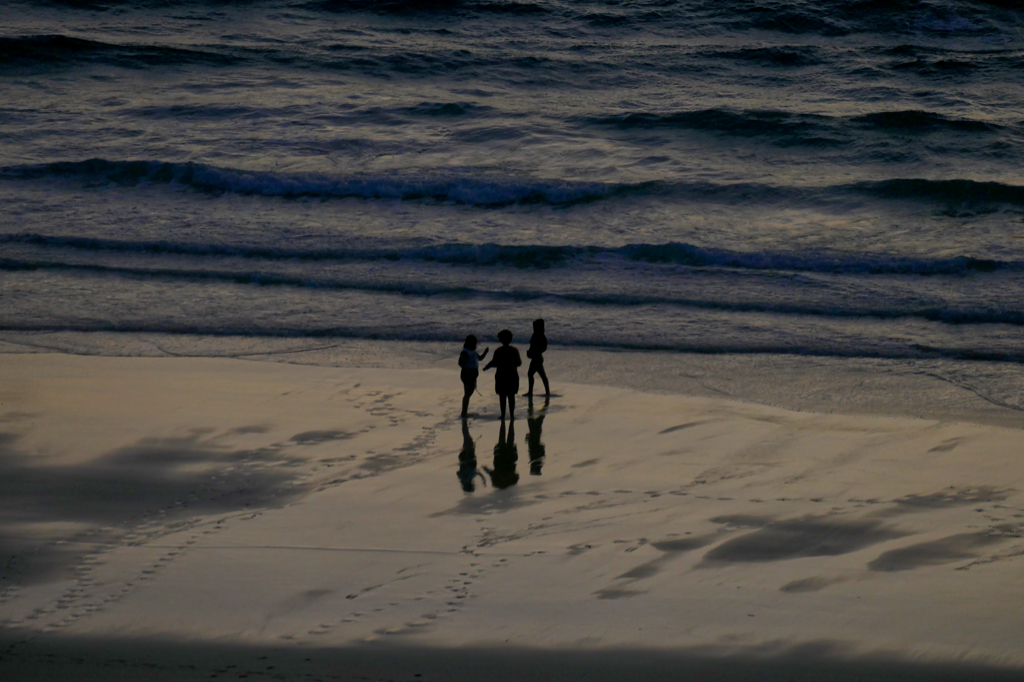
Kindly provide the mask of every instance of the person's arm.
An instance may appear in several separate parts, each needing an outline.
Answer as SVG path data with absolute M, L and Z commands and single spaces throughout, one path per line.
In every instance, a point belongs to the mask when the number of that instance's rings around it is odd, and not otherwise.
M 515 349 L 516 362 L 515 366 L 518 367 L 522 365 L 522 360 L 519 352 L 518 349 Z
M 497 351 L 494 357 L 493 355 L 491 360 L 488 364 L 484 366 L 482 371 L 486 371 L 491 368 L 496 366 L 496 362 L 498 355 Z
M 461 368 L 465 368 L 468 360 L 467 351 L 461 351 L 458 359 L 458 363 Z
M 485 348 L 485 349 L 482 354 L 479 354 L 478 357 L 479 360 L 483 360 L 487 355 L 489 351 L 489 348 Z

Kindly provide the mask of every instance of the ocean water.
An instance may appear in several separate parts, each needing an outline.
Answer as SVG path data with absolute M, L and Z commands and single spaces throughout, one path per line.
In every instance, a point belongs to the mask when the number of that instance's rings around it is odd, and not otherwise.
M 1024 4 L 1007 0 L 796 0 L 204 0 L 4 0 L 0 8 L 0 331 L 146 332 L 246 336 L 257 342 L 282 336 L 452 341 L 509 327 L 525 342 L 532 319 L 544 316 L 553 345 L 714 353 L 779 353 L 866 358 L 1024 361 Z

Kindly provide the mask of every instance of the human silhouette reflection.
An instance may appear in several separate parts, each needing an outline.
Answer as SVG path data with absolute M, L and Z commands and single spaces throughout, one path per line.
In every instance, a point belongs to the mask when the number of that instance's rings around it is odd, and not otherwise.
M 463 491 L 470 493 L 475 492 L 475 480 L 478 476 L 486 485 L 486 480 L 477 468 L 477 461 L 475 443 L 469 431 L 467 419 L 462 419 L 463 446 L 458 458 L 460 465 L 457 474 Z
M 546 454 L 546 449 L 542 442 L 542 430 L 546 412 L 550 402 L 550 398 L 545 397 L 543 408 L 535 412 L 533 400 L 531 396 L 528 400 L 528 433 L 526 437 L 530 463 L 530 475 L 542 476 L 542 468 Z
M 519 475 L 516 471 L 516 465 L 518 458 L 518 451 L 514 436 L 514 422 L 510 421 L 506 438 L 506 425 L 503 420 L 500 427 L 498 443 L 494 447 L 493 469 L 483 468 L 490 475 L 492 485 L 498 489 L 504 489 L 515 485 L 519 480 Z

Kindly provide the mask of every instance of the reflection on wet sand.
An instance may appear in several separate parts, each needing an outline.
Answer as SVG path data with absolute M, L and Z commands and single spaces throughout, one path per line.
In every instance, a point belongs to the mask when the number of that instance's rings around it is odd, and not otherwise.
M 545 447 L 542 442 L 542 432 L 543 424 L 551 398 L 545 398 L 543 408 L 535 412 L 533 399 L 531 395 L 528 402 L 528 433 L 526 439 L 530 462 L 530 474 L 538 476 L 542 475 L 542 468 L 546 454 Z
M 517 484 L 519 480 L 519 475 L 516 470 L 516 464 L 518 460 L 518 449 L 515 443 L 514 430 L 514 422 L 509 422 L 507 437 L 505 422 L 501 421 L 498 443 L 494 447 L 493 469 L 483 468 L 490 475 L 492 484 L 495 488 L 504 489 Z
M 518 449 L 515 439 L 514 422 L 500 422 L 498 441 L 493 450 L 494 457 L 492 468 L 482 467 L 489 477 L 494 488 L 501 490 L 516 485 L 520 477 L 517 471 Z M 546 448 L 542 441 L 542 433 L 544 420 L 547 415 L 550 399 L 546 398 L 539 409 L 535 409 L 534 400 L 530 398 L 528 404 L 528 432 L 525 439 L 528 450 L 531 475 L 541 476 L 546 456 Z M 476 444 L 469 430 L 469 423 L 467 419 L 462 419 L 463 444 L 459 456 L 459 468 L 457 474 L 463 491 L 467 493 L 475 493 L 477 476 L 486 486 L 487 478 L 479 471 L 476 450 Z
M 470 493 L 475 492 L 475 480 L 478 476 L 486 485 L 486 480 L 477 468 L 477 461 L 475 443 L 469 431 L 467 419 L 462 419 L 462 425 L 463 445 L 459 455 L 459 469 L 457 473 L 463 491 Z

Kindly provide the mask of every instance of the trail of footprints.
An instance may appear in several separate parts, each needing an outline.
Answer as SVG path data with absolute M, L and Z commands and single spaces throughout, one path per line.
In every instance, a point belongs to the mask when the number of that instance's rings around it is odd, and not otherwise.
M 43 632 L 60 631 L 93 614 L 102 612 L 158 578 L 167 568 L 201 538 L 221 531 L 229 520 L 244 521 L 256 518 L 263 512 L 242 509 L 212 522 L 209 517 L 196 517 L 168 522 L 168 516 L 184 511 L 200 499 L 207 504 L 239 493 L 234 487 L 218 488 L 213 484 L 200 495 L 195 493 L 185 499 L 175 501 L 163 508 L 150 511 L 138 517 L 128 531 L 114 541 L 98 542 L 93 537 L 107 530 L 92 529 L 67 538 L 63 542 L 72 545 L 96 543 L 97 549 L 85 554 L 71 570 L 74 582 L 49 605 L 37 608 L 23 617 L 4 621 L 3 625 L 10 627 L 31 627 Z M 448 424 L 443 421 L 427 427 L 409 442 L 383 454 L 371 453 L 362 470 L 342 477 L 312 485 L 313 490 L 322 491 L 352 480 L 374 476 L 417 463 L 435 454 L 431 451 L 438 429 Z M 126 580 L 100 581 L 96 572 L 104 563 L 104 555 L 125 547 L 144 546 L 162 537 L 191 531 L 186 539 L 141 566 Z M 401 425 L 410 415 L 422 418 L 432 416 L 425 413 L 402 411 L 390 402 L 398 393 L 372 391 L 346 399 L 375 417 L 387 418 L 389 426 Z M 303 476 L 292 480 L 292 485 L 298 488 L 324 476 L 316 465 Z M 25 590 L 16 583 L 5 587 L 0 594 L 0 604 L 15 599 Z M 227 466 L 211 478 L 212 483 L 255 464 L 246 461 L 243 465 Z M 449 604 L 449 612 L 454 612 L 467 594 L 455 594 Z M 303 443 L 269 445 L 264 451 L 283 450 Z M 356 611 L 340 622 L 349 622 L 367 615 Z M 246 508 L 268 500 L 258 499 L 245 504 Z M 437 618 L 438 614 L 427 614 L 425 623 Z M 320 628 L 332 628 L 329 623 Z
M 402 609 L 412 603 L 428 602 L 442 600 L 441 604 L 423 613 L 416 619 L 404 621 L 400 625 L 379 627 L 372 632 L 377 635 L 393 635 L 408 634 L 440 623 L 457 615 L 474 596 L 471 588 L 487 573 L 508 567 L 508 559 L 502 558 L 486 561 L 479 556 L 471 553 L 467 555 L 478 560 L 470 562 L 457 576 L 447 579 L 443 586 L 436 589 L 430 589 L 410 598 L 389 602 L 384 605 L 366 609 L 353 609 L 334 622 L 323 623 L 298 635 L 283 635 L 280 639 L 291 640 L 307 635 L 321 637 L 350 624 L 361 622 L 392 610 Z M 349 595 L 348 599 L 355 601 L 363 595 L 399 581 L 395 580 L 385 584 L 369 587 Z
M 324 636 L 348 624 L 369 620 L 392 609 L 398 610 L 409 603 L 444 598 L 442 606 L 422 614 L 418 619 L 408 620 L 396 626 L 379 627 L 372 632 L 376 635 L 396 635 L 409 634 L 456 616 L 474 596 L 472 588 L 489 572 L 510 565 L 505 558 L 484 561 L 482 556 L 475 553 L 475 549 L 492 548 L 497 545 L 554 530 L 553 526 L 543 523 L 537 523 L 515 532 L 498 533 L 493 529 L 482 527 L 477 543 L 464 550 L 475 559 L 464 571 L 446 581 L 440 594 L 435 590 L 429 590 L 409 599 L 391 602 L 368 610 L 353 609 L 337 621 L 321 624 L 307 631 L 305 635 Z M 856 509 L 872 508 L 877 505 L 907 504 L 907 498 L 899 500 L 865 500 L 852 498 L 839 505 L 821 498 L 779 497 L 773 501 L 803 504 L 810 502 L 823 505 L 824 516 L 842 516 Z M 989 533 L 1006 532 L 1008 537 L 1021 537 L 1021 529 L 1006 530 L 1004 517 L 995 515 L 996 511 L 1018 518 L 1024 518 L 1023 510 L 999 504 L 989 504 L 974 510 L 991 523 Z M 699 494 L 678 490 L 636 492 L 627 490 L 615 490 L 614 495 L 642 495 L 649 500 L 663 496 L 690 496 L 698 500 L 734 501 L 736 498 Z M 628 554 L 652 542 L 647 537 L 631 540 L 614 540 L 613 544 L 624 545 L 621 550 Z M 1015 550 L 991 557 L 981 558 L 957 570 L 965 570 L 971 566 L 1005 558 L 1024 556 L 1024 550 Z M 587 503 L 561 513 L 568 514 L 619 505 Z M 583 554 L 597 545 L 578 544 L 566 548 L 570 555 Z M 349 595 L 349 599 L 356 601 L 362 595 L 387 585 L 377 585 Z M 603 495 L 592 491 L 576 492 L 566 491 L 559 497 Z M 745 502 L 764 503 L 763 499 L 753 498 Z M 297 635 L 285 635 L 282 639 L 295 639 Z M 722 533 L 723 538 L 734 535 L 730 533 Z
M 383 452 L 368 449 L 362 458 L 354 456 L 345 459 L 352 467 L 326 480 L 320 480 L 315 483 L 314 492 L 322 492 L 347 482 L 378 476 L 397 469 L 407 467 L 425 460 L 437 454 L 435 444 L 438 430 L 452 426 L 446 418 L 431 425 L 422 427 L 421 433 L 408 442 Z M 387 426 L 396 426 L 407 421 L 408 417 L 431 418 L 434 414 L 398 408 L 390 401 L 401 394 L 378 391 L 369 391 L 360 395 L 351 395 L 345 399 L 358 409 L 362 409 L 372 416 L 389 420 Z M 444 399 L 439 403 L 442 413 L 452 400 Z M 314 477 L 320 467 L 314 467 Z M 344 394 L 352 393 L 350 388 Z M 327 467 L 337 463 L 333 461 Z
M 44 622 L 38 629 L 42 632 L 55 632 L 72 625 L 81 619 L 104 610 L 124 599 L 140 588 L 157 579 L 164 570 L 191 545 L 195 544 L 201 536 L 212 534 L 222 529 L 228 518 L 222 518 L 206 528 L 206 523 L 197 522 L 190 524 L 195 530 L 173 548 L 162 552 L 155 560 L 145 563 L 127 580 L 110 585 L 99 582 L 95 574 L 103 562 L 103 555 L 124 546 L 139 545 L 166 534 L 162 532 L 147 534 L 144 529 L 139 529 L 125 537 L 121 544 L 107 546 L 84 557 L 73 570 L 74 584 L 68 588 L 49 606 L 37 608 L 21 620 L 7 623 L 14 626 L 32 626 Z M 234 518 L 245 520 L 257 517 L 257 513 Z
M 221 531 L 228 519 L 251 520 L 263 512 L 243 509 L 213 522 L 207 517 L 200 516 L 169 521 L 167 516 L 184 511 L 199 500 L 209 504 L 240 493 L 237 486 L 220 487 L 218 481 L 245 468 L 238 466 L 228 466 L 210 478 L 211 483 L 188 497 L 127 520 L 130 529 L 114 541 L 98 542 L 93 537 L 110 531 L 103 529 L 91 529 L 47 546 L 51 547 L 61 544 L 94 544 L 98 549 L 86 553 L 71 570 L 73 584 L 65 590 L 48 606 L 38 607 L 22 618 L 4 621 L 4 625 L 37 627 L 41 632 L 55 632 L 67 627 L 88 616 L 105 610 L 155 579 L 178 557 L 201 537 Z M 193 530 L 184 542 L 140 567 L 131 578 L 100 583 L 96 577 L 96 569 L 102 565 L 104 556 L 123 547 L 144 546 L 160 538 Z M 10 600 L 23 591 L 17 584 L 5 589 L 3 600 Z M 269 500 L 271 497 L 252 499 L 245 507 Z M 244 487 L 247 472 L 243 471 L 238 483 Z M 267 449 L 280 449 L 284 446 L 272 446 Z M 302 480 L 296 480 L 295 485 L 301 485 Z

